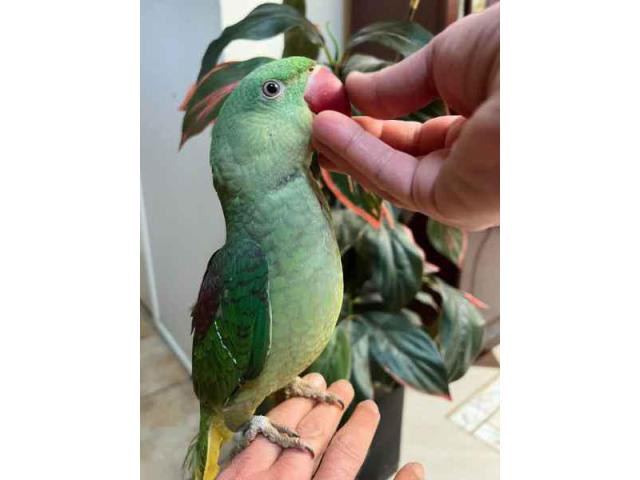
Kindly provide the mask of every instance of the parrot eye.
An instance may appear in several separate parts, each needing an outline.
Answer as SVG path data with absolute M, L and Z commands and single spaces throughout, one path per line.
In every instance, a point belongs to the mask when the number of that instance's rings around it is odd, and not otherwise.
M 274 80 L 267 80 L 262 86 L 262 91 L 264 96 L 268 98 L 274 98 L 280 95 L 282 91 L 282 86 L 278 81 Z

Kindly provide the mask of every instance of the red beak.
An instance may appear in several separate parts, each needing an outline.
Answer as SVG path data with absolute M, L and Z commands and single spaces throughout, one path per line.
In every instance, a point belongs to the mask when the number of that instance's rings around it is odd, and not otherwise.
M 351 108 L 343 83 L 326 67 L 321 65 L 317 65 L 309 77 L 304 95 L 304 99 L 307 103 L 311 111 L 317 114 L 325 110 L 332 110 L 351 116 Z

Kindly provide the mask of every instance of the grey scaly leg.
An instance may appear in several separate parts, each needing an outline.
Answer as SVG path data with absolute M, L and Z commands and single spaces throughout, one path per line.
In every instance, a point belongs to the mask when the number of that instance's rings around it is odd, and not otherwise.
M 266 438 L 271 442 L 283 448 L 294 448 L 309 452 L 314 458 L 315 454 L 312 448 L 302 441 L 297 433 L 287 427 L 274 423 L 265 416 L 256 415 L 238 432 L 234 436 L 235 447 L 231 453 L 231 459 L 245 448 L 260 434 Z

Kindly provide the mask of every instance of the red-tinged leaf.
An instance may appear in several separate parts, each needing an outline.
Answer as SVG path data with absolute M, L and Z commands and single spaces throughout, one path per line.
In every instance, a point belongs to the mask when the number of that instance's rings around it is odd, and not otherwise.
M 196 90 L 198 85 L 197 83 L 194 83 L 189 89 L 179 107 L 179 111 L 181 111 L 185 112 L 191 99 L 195 93 Z
M 426 261 L 424 263 L 424 270 L 423 275 L 428 275 L 436 273 L 440 271 L 440 267 L 436 265 Z
M 463 292 L 464 298 L 465 298 L 475 306 L 478 308 L 485 310 L 489 308 L 489 305 L 484 302 L 468 292 Z
M 480 312 L 465 296 L 462 292 L 450 286 L 436 277 L 434 285 L 442 300 L 442 304 L 438 324 L 438 331 L 437 342 L 442 353 L 449 380 L 452 382 L 462 377 L 475 360 L 480 352 L 482 347 L 485 326 L 485 322 Z
M 446 369 L 441 355 L 434 341 L 421 329 L 419 320 L 416 315 L 407 310 L 397 312 L 369 311 L 355 317 L 353 323 L 362 323 L 369 338 L 371 355 L 384 371 L 400 384 L 409 386 L 424 392 L 448 397 L 449 393 Z
M 361 44 L 369 42 L 380 44 L 397 52 L 406 57 L 418 50 L 428 43 L 434 37 L 431 33 L 418 24 L 410 21 L 384 21 L 371 24 L 354 33 L 346 47 L 346 51 L 349 52 L 355 47 Z
M 442 224 L 430 218 L 427 224 L 427 235 L 430 242 L 434 249 L 446 257 L 459 267 L 461 266 L 466 251 L 468 240 L 467 233 L 460 229 Z
M 382 212 L 382 199 L 376 195 L 366 190 L 355 182 L 351 181 L 347 175 L 329 171 L 321 167 L 321 175 L 324 183 L 337 199 L 340 203 L 355 213 L 366 221 L 373 227 L 377 229 L 380 228 L 380 220 Z
M 273 60 L 266 57 L 257 57 L 243 62 L 229 62 L 218 65 L 205 75 L 195 86 L 190 89 L 181 105 L 185 110 L 182 127 L 182 133 L 180 147 L 190 138 L 198 134 L 215 121 L 225 101 L 242 79 L 256 68 Z
M 417 121 L 423 123 L 430 119 L 445 115 L 447 114 L 447 109 L 445 103 L 440 99 L 435 99 L 425 107 L 419 111 L 413 112 L 409 114 L 402 118 L 406 120 Z
M 358 273 L 368 277 L 371 283 L 381 295 L 386 307 L 391 310 L 399 310 L 410 303 L 422 286 L 424 255 L 423 251 L 408 235 L 404 228 L 390 226 L 387 222 L 382 222 L 380 228 L 374 228 L 367 226 L 355 242 L 354 246 L 358 259 Z
M 432 293 L 423 291 L 419 291 L 416 295 L 416 299 L 421 303 L 430 307 L 434 310 L 439 310 L 439 307 Z
M 363 322 L 352 321 L 350 320 L 345 322 L 347 325 L 352 356 L 351 381 L 357 394 L 365 398 L 374 398 L 374 389 L 370 367 L 371 360 L 369 342 L 369 330 L 367 325 Z
M 319 45 L 312 42 L 302 29 L 293 28 L 285 33 L 284 45 L 284 49 L 282 54 L 282 58 L 293 56 L 303 56 L 315 60 L 317 59 L 319 51 Z M 289 5 L 294 8 L 304 17 L 306 17 L 306 4 L 305 0 L 283 0 L 282 4 Z
M 368 225 L 364 220 L 349 209 L 333 209 L 331 212 L 335 234 L 342 255 L 354 245 L 356 241 L 368 226 Z
M 352 358 L 349 334 L 347 330 L 347 326 L 348 322 L 341 322 L 335 329 L 332 337 L 324 350 L 316 360 L 307 368 L 306 372 L 316 372 L 322 374 L 328 386 L 339 379 L 349 379 L 352 366 Z
M 321 45 L 324 41 L 317 28 L 293 7 L 288 5 L 269 3 L 265 3 L 257 7 L 237 23 L 227 27 L 217 39 L 210 43 L 203 57 L 198 79 L 200 80 L 216 65 L 224 48 L 232 41 L 238 39 L 260 40 L 272 37 L 295 28 L 300 30 L 314 45 Z
M 344 80 L 347 76 L 354 71 L 365 72 L 374 72 L 392 64 L 392 62 L 368 55 L 355 54 L 350 56 L 342 68 L 341 75 Z
M 207 73 L 204 77 L 189 88 L 179 108 L 180 110 L 185 111 L 191 106 L 200 101 L 213 91 L 219 87 L 226 78 L 215 76 L 220 72 L 242 62 L 225 62 L 217 65 Z

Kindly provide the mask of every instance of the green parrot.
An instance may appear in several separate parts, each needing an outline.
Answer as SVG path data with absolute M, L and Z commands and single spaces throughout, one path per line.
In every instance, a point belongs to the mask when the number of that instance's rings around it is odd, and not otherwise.
M 244 78 L 225 102 L 213 127 L 210 157 L 214 186 L 222 204 L 226 225 L 226 244 L 210 258 L 192 314 L 193 346 L 193 385 L 200 402 L 200 427 L 191 449 L 191 465 L 195 479 L 213 480 L 219 472 L 218 460 L 222 443 L 235 436 L 236 449 L 246 447 L 259 433 L 284 448 L 297 448 L 314 452 L 292 431 L 253 413 L 267 396 L 285 387 L 290 395 L 306 397 L 342 406 L 338 397 L 314 389 L 298 377 L 320 354 L 330 339 L 339 315 L 343 293 L 341 258 L 325 200 L 309 170 L 311 159 L 310 137 L 313 114 L 325 109 L 349 112 L 349 104 L 342 84 L 328 69 L 305 57 L 290 57 L 263 65 Z

